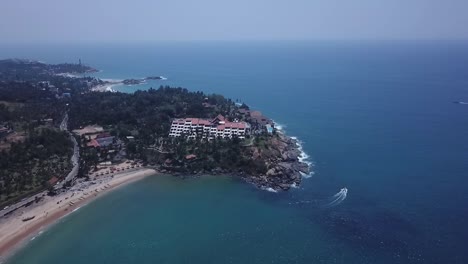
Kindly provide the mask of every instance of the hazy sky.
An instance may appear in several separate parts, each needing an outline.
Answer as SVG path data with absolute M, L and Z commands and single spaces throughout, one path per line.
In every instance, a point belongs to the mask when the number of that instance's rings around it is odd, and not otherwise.
M 342 39 L 349 40 L 370 39 L 374 40 L 387 39 L 468 39 L 468 0 L 235 0 L 229 1 L 217 0 L 67 0 L 0 0 L 0 43 L 73 42 L 116 42 L 217 40 L 297 40 L 310 39 L 331 40 Z

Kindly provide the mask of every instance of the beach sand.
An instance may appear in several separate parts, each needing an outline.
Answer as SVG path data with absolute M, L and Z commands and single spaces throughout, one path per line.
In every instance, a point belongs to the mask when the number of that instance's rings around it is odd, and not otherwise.
M 112 88 L 120 84 L 105 84 L 103 85 L 99 85 L 92 88 L 91 89 L 92 91 L 99 92 L 115 92 L 117 91 Z
M 157 174 L 155 170 L 143 168 L 139 168 L 131 171 L 127 171 L 89 181 L 76 184 L 70 189 L 53 197 L 49 196 L 44 196 L 43 200 L 26 208 L 21 208 L 12 214 L 0 219 L 0 262 L 13 254 L 16 250 L 29 241 L 29 239 L 61 218 L 74 210 L 119 187 L 151 175 Z M 34 219 L 24 222 L 23 219 L 27 218 L 34 216 Z

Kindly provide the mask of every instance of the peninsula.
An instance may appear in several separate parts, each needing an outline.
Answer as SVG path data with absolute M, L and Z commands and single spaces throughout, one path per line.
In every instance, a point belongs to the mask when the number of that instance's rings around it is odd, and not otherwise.
M 131 93 L 110 92 L 100 89 L 110 83 L 97 78 L 83 75 L 95 72 L 94 68 L 81 64 L 60 64 L 54 65 L 28 60 L 0 60 L 0 210 L 0 252 L 2 256 L 22 240 L 42 226 L 67 213 L 100 194 L 123 184 L 157 172 L 179 176 L 224 174 L 239 177 L 261 189 L 274 190 L 286 190 L 301 183 L 302 175 L 309 174 L 309 165 L 301 161 L 302 152 L 298 141 L 279 130 L 271 119 L 247 106 L 215 94 L 206 94 L 200 91 L 192 92 L 180 87 L 172 88 L 167 86 Z M 130 79 L 121 83 L 137 84 L 147 80 L 163 79 L 163 77 L 148 77 L 143 79 Z

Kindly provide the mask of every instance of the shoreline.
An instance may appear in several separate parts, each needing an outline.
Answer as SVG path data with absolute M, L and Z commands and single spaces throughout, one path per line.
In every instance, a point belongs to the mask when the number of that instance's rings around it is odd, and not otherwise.
M 286 137 L 289 138 L 294 141 L 298 151 L 300 152 L 299 156 L 297 158 L 299 162 L 307 164 L 307 165 L 309 169 L 309 173 L 308 174 L 304 173 L 301 172 L 302 177 L 306 179 L 310 178 L 314 175 L 314 171 L 311 169 L 315 166 L 314 165 L 313 161 L 310 160 L 310 156 L 306 153 L 303 147 L 304 142 L 299 139 L 298 137 L 294 136 L 290 136 L 286 135 L 286 132 L 284 128 L 286 126 L 277 122 L 273 120 L 274 124 L 278 131 L 280 133 Z M 294 184 L 290 186 L 293 188 L 297 188 L 300 187 Z
M 146 168 L 141 168 L 133 171 L 122 172 L 106 178 L 98 179 L 91 182 L 84 182 L 73 187 L 65 192 L 52 197 L 46 196 L 44 201 L 31 205 L 32 207 L 4 218 L 0 220 L 0 235 L 2 238 L 0 242 L 0 263 L 2 263 L 13 255 L 30 241 L 64 217 L 74 212 L 80 208 L 111 192 L 116 189 L 149 176 L 157 174 L 157 170 Z M 23 218 L 34 216 L 34 219 L 24 222 Z
M 91 91 L 98 92 L 112 92 L 114 93 L 119 91 L 112 88 L 118 86 L 136 86 L 143 85 L 149 83 L 146 81 L 151 80 L 158 80 L 162 81 L 167 80 L 167 78 L 163 76 L 158 76 L 159 79 L 155 79 L 155 77 L 148 77 L 137 79 L 105 79 L 107 78 L 99 79 L 105 82 L 104 84 L 100 84 L 95 86 L 91 88 Z M 135 83 L 125 83 L 128 82 L 132 82 L 130 81 L 135 81 Z

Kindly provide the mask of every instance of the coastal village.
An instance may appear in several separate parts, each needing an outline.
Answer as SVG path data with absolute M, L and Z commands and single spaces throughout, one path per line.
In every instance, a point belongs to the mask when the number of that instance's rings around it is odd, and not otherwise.
M 0 90 L 4 95 L 5 101 L 0 101 L 0 114 L 6 118 L 0 121 L 0 153 L 12 159 L 11 153 L 38 152 L 36 162 L 30 164 L 34 181 L 22 187 L 17 184 L 21 181 L 7 176 L 17 174 L 8 162 L 2 165 L 4 169 L 0 183 L 3 188 L 0 212 L 0 235 L 3 239 L 0 243 L 0 255 L 46 223 L 73 211 L 105 192 L 141 178 L 158 173 L 188 176 L 192 175 L 221 174 L 239 177 L 261 189 L 286 190 L 300 184 L 302 175 L 309 173 L 309 166 L 300 160 L 301 152 L 298 142 L 277 129 L 274 122 L 260 112 L 252 110 L 245 104 L 235 103 L 220 96 L 189 92 L 185 89 L 164 87 L 131 94 L 108 92 L 107 83 L 93 77 L 77 77 L 69 73 L 94 72 L 92 68 L 79 64 L 49 65 L 31 61 L 0 61 L 0 74 Z M 116 108 L 105 112 L 98 107 L 108 108 L 106 102 Z M 18 81 L 14 75 L 23 72 L 24 80 Z M 61 151 L 49 158 L 45 151 Z M 160 77 L 149 77 L 142 80 L 160 80 Z M 124 101 L 127 109 L 119 106 Z M 35 143 L 30 140 L 33 136 L 37 138 Z M 22 120 L 26 116 L 30 118 L 26 122 Z M 23 106 L 34 105 L 34 109 Z M 52 100 L 55 107 L 49 107 Z M 20 94 L 17 89 L 25 89 Z M 156 104 L 158 111 L 152 110 Z

